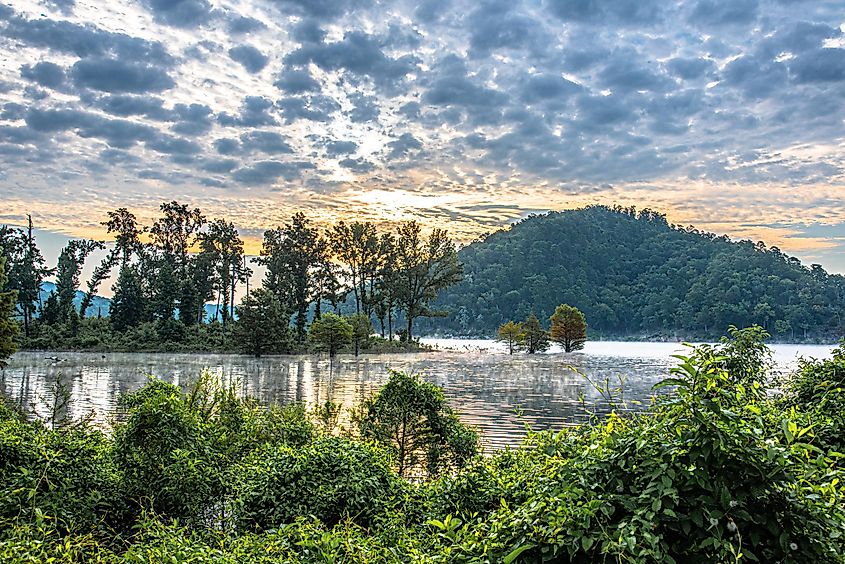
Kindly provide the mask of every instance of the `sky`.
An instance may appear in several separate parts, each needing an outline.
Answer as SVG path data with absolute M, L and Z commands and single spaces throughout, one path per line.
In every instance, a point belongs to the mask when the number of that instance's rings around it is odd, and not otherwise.
M 109 210 L 125 206 L 150 224 L 161 201 L 177 199 L 234 222 L 255 253 L 263 230 L 280 225 L 299 209 L 320 223 L 343 219 L 370 220 L 386 227 L 406 218 L 445 228 L 462 244 L 532 213 L 599 203 L 644 206 L 666 213 L 670 222 L 766 243 L 837 273 L 845 271 L 845 1 L 755 0 L 536 0 L 530 1 L 218 0 L 6 0 L 0 11 L 0 221 L 20 226 L 28 213 L 49 242 L 71 236 L 105 237 L 101 223 Z

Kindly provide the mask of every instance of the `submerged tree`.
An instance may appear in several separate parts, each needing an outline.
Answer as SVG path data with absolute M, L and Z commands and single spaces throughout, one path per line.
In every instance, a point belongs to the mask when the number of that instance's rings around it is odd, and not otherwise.
M 584 314 L 576 308 L 567 304 L 560 304 L 556 309 L 554 313 L 550 318 L 551 325 L 550 332 L 550 336 L 551 340 L 560 344 L 566 353 L 582 349 L 587 337 L 586 331 L 587 325 Z
M 334 357 L 341 348 L 351 343 L 353 336 L 353 328 L 348 321 L 338 315 L 331 313 L 326 313 L 312 323 L 309 332 L 310 339 L 317 349 L 328 352 L 330 357 Z
M 375 440 L 390 447 L 396 455 L 396 470 L 400 476 L 422 474 L 432 477 L 439 475 L 445 471 L 461 468 L 478 453 L 478 435 L 474 430 L 461 423 L 456 414 L 446 403 L 442 388 L 405 373 L 391 371 L 389 380 L 376 396 L 366 401 L 362 407 L 359 430 L 363 438 Z
M 505 344 L 508 349 L 508 353 L 512 355 L 517 350 L 521 347 L 525 339 L 525 333 L 521 323 L 516 323 L 512 321 L 508 321 L 508 322 L 500 326 L 497 332 L 496 340 Z
M 528 317 L 522 324 L 524 334 L 523 345 L 526 352 L 532 354 L 547 351 L 550 345 L 548 333 L 541 325 L 535 314 L 531 313 Z

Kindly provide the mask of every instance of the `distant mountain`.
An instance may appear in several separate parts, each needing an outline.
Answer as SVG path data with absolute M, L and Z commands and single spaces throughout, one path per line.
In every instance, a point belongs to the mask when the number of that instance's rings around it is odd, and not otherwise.
M 459 257 L 465 266 L 465 281 L 443 292 L 434 306 L 450 311 L 449 317 L 428 319 L 420 323 L 420 330 L 432 333 L 492 336 L 499 325 L 511 319 L 520 321 L 533 311 L 545 322 L 560 302 L 576 306 L 585 313 L 591 330 L 612 336 L 653 334 L 715 336 L 723 333 L 728 325 L 747 326 L 757 322 L 781 339 L 809 338 L 832 339 L 842 337 L 845 314 L 845 276 L 827 274 L 819 265 L 803 266 L 798 259 L 783 254 L 779 249 L 746 241 L 736 242 L 691 228 L 670 225 L 661 213 L 596 206 L 533 216 L 460 249 Z
M 99 296 L 95 296 L 92 300 L 91 304 L 86 311 L 85 317 L 104 317 L 109 315 L 111 304 L 111 300 L 107 298 Z M 42 303 L 46 303 L 47 299 L 52 292 L 56 291 L 56 285 L 51 282 L 42 282 L 40 295 Z M 78 312 L 85 295 L 83 291 L 77 290 L 73 301 Z
M 95 296 L 91 304 L 86 311 L 85 317 L 105 317 L 109 315 L 112 300 L 101 296 Z M 217 315 L 217 319 L 221 319 L 222 311 L 221 306 L 219 315 L 216 303 L 207 303 L 205 306 L 205 317 L 206 321 L 211 321 Z M 56 290 L 56 285 L 51 282 L 43 282 L 41 289 L 41 302 L 45 303 L 50 294 Z M 77 290 L 74 299 L 74 305 L 78 311 L 81 306 L 81 303 L 85 295 L 83 291 Z

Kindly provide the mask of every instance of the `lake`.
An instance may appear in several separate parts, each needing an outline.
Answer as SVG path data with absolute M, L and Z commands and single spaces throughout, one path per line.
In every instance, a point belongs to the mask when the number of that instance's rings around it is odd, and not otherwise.
M 537 430 L 560 427 L 586 419 L 590 412 L 607 413 L 611 405 L 588 380 L 601 384 L 608 378 L 614 388 L 622 387 L 614 396 L 625 401 L 628 409 L 641 409 L 652 399 L 652 386 L 666 376 L 676 361 L 670 355 L 685 351 L 679 343 L 588 342 L 583 351 L 566 355 L 555 348 L 545 354 L 508 356 L 500 343 L 484 340 L 422 339 L 438 349 L 434 352 L 384 355 L 340 355 L 332 361 L 314 355 L 274 356 L 257 359 L 240 355 L 145 353 L 87 353 L 17 352 L 0 376 L 0 389 L 13 400 L 45 416 L 52 401 L 51 389 L 60 377 L 71 391 L 71 417 L 91 416 L 94 422 L 107 428 L 120 395 L 142 386 L 149 374 L 185 386 L 207 368 L 226 382 L 236 384 L 242 394 L 254 396 L 264 403 L 302 401 L 312 407 L 330 400 L 343 406 L 346 411 L 373 394 L 387 380 L 389 369 L 418 373 L 427 380 L 443 386 L 450 403 L 465 421 L 480 430 L 486 450 L 518 445 L 528 427 Z M 799 356 L 821 358 L 829 356 L 834 346 L 772 345 L 775 360 L 780 371 L 792 369 Z

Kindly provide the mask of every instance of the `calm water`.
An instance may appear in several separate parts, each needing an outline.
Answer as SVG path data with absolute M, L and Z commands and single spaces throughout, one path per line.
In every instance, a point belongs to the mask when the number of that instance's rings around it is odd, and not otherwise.
M 558 428 L 587 417 L 586 409 L 605 413 L 610 407 L 588 379 L 601 384 L 608 377 L 614 387 L 619 387 L 619 377 L 623 378 L 623 398 L 633 410 L 650 401 L 652 385 L 666 376 L 674 361 L 670 356 L 684 350 L 675 343 L 589 342 L 583 351 L 567 355 L 554 350 L 542 355 L 507 355 L 495 341 L 473 340 L 423 339 L 439 350 L 429 353 L 353 356 L 340 355 L 330 366 L 328 359 L 315 356 L 280 356 L 257 359 L 234 355 L 117 353 L 16 353 L 0 376 L 0 388 L 7 396 L 43 415 L 52 401 L 50 389 L 61 377 L 72 393 L 71 415 L 76 418 L 91 414 L 97 423 L 107 427 L 120 395 L 139 388 L 150 374 L 184 386 L 206 369 L 237 385 L 243 394 L 257 397 L 264 403 L 302 401 L 313 407 L 329 399 L 349 409 L 374 393 L 388 379 L 388 369 L 414 372 L 443 387 L 451 404 L 458 410 L 463 420 L 478 427 L 487 449 L 519 444 L 527 425 L 534 429 Z M 799 356 L 822 358 L 830 355 L 833 346 L 776 345 L 772 348 L 780 370 L 789 370 Z M 46 358 L 56 356 L 59 361 Z

